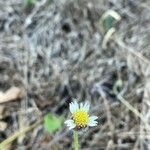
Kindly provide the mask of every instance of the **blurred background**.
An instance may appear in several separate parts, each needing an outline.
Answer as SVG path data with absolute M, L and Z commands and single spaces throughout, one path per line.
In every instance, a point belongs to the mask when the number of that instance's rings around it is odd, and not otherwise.
M 69 104 L 74 97 L 80 102 L 89 101 L 91 104 L 90 113 L 98 116 L 98 126 L 85 130 L 79 137 L 80 148 L 83 150 L 150 150 L 150 48 L 150 0 L 144 0 L 80 0 L 0 0 L 0 141 L 3 146 L 2 150 L 73 150 L 72 137 L 72 132 L 65 126 L 63 122 L 70 117 L 69 110 Z M 44 126 L 47 126 L 43 120 L 48 120 L 50 126 L 54 125 L 56 129 L 49 129 L 45 130 Z M 45 116 L 49 113 L 49 118 Z M 55 126 L 56 121 L 59 125 Z

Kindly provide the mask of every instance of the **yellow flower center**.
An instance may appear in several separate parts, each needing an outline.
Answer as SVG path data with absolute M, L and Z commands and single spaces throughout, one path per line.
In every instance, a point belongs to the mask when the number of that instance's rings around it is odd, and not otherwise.
M 89 117 L 88 113 L 85 111 L 79 110 L 77 111 L 72 114 L 72 117 L 77 127 L 78 128 L 82 127 L 86 127 L 87 123 L 88 123 Z

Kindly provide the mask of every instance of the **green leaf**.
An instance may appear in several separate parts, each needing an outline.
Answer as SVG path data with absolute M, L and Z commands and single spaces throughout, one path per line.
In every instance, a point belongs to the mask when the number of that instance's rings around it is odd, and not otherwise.
M 114 84 L 113 88 L 113 92 L 116 93 L 118 93 L 123 86 L 123 81 L 120 79 L 118 79 Z
M 52 133 L 61 127 L 62 121 L 63 121 L 63 117 L 61 116 L 62 117 L 57 117 L 57 116 L 51 113 L 47 114 L 44 118 L 44 126 L 47 132 L 48 131 L 50 133 Z
M 110 15 L 106 17 L 103 22 L 103 25 L 106 31 L 107 31 L 111 28 L 113 27 L 115 19 L 111 16 Z
M 50 4 L 54 2 L 53 0 L 48 0 L 49 5 Z
M 109 10 L 105 12 L 104 13 L 101 17 L 100 20 L 100 25 L 102 28 L 104 33 L 105 33 L 113 27 L 116 27 L 116 25 L 121 19 L 121 18 L 120 14 L 113 10 Z
M 24 3 L 26 7 L 33 6 L 34 6 L 37 0 L 24 0 Z

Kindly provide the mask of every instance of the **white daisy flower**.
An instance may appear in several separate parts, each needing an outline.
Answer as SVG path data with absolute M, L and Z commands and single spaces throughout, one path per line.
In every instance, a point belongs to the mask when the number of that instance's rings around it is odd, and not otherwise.
M 72 118 L 73 119 L 66 120 L 65 123 L 69 128 L 69 129 L 78 128 L 76 129 L 85 128 L 87 126 L 94 127 L 92 126 L 97 126 L 98 122 L 95 120 L 99 117 L 95 116 L 89 116 L 89 111 L 90 105 L 87 101 L 85 104 L 82 103 L 78 104 L 75 100 L 73 103 L 72 101 L 69 105 L 70 111 L 72 115 L 71 119 Z

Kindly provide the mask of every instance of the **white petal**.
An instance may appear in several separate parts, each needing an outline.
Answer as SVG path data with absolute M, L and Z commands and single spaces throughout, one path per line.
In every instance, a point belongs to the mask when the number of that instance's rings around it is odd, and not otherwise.
M 99 122 L 95 121 L 92 121 L 89 123 L 93 124 L 97 124 Z
M 72 125 L 74 126 L 71 126 L 70 125 L 69 130 L 74 129 L 76 125 Z
M 90 116 L 89 119 L 89 121 L 93 121 L 99 118 L 96 116 Z
M 87 112 L 89 111 L 90 106 L 89 102 L 86 102 L 83 107 L 83 110 Z
M 75 109 L 78 110 L 79 108 L 79 106 L 77 102 L 75 101 L 74 100 Z
M 80 108 L 82 111 L 83 107 L 83 103 L 80 103 Z
M 70 125 L 68 124 L 72 123 L 73 120 L 71 119 L 67 120 L 64 122 L 66 125 Z
M 73 103 L 72 101 L 69 105 L 70 112 L 72 113 L 78 110 L 79 108 L 78 104 L 75 100 Z
M 95 116 L 91 116 L 90 118 L 89 116 L 88 126 L 95 126 L 99 123 L 96 121 L 95 120 L 99 117 Z
M 69 128 L 69 130 L 75 128 L 76 125 L 75 125 L 74 121 L 70 119 L 71 120 L 67 120 L 64 122 Z
M 89 121 L 88 126 L 94 127 L 92 126 L 97 126 L 98 122 L 94 121 L 96 122 L 90 122 Z
M 71 114 L 74 110 L 74 106 L 72 102 L 69 104 L 70 113 L 71 111 Z

